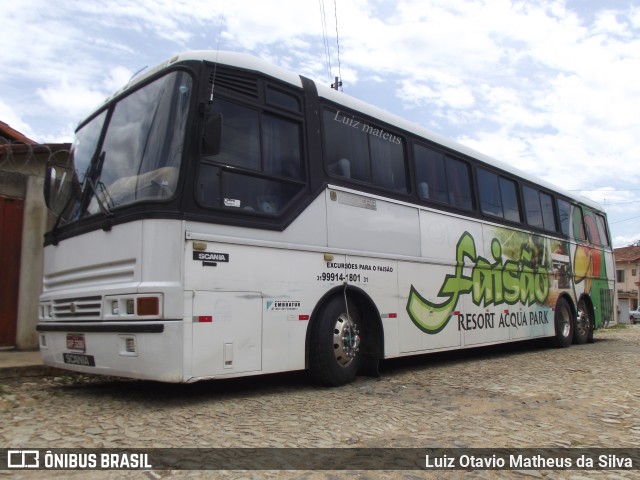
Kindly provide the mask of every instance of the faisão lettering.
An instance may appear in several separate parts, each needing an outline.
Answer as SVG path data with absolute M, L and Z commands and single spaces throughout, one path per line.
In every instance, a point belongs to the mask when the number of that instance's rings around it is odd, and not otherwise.
M 474 238 L 466 231 L 460 238 L 457 244 L 455 273 L 446 276 L 438 294 L 444 300 L 439 303 L 431 302 L 423 297 L 412 284 L 406 309 L 414 324 L 425 333 L 434 334 L 440 332 L 449 322 L 461 296 L 470 293 L 474 304 L 480 306 L 498 305 L 502 304 L 513 305 L 520 303 L 528 306 L 544 303 L 549 293 L 549 278 L 545 267 L 534 267 L 533 251 L 526 245 L 522 245 L 518 260 L 503 260 L 501 242 L 495 238 L 491 242 L 492 262 L 477 254 Z M 494 317 L 482 317 L 482 324 L 485 328 L 493 324 Z M 459 318 L 459 326 L 474 325 L 473 317 L 469 321 L 465 315 L 463 323 Z M 471 273 L 468 277 L 464 272 L 471 266 Z M 475 325 L 481 320 L 476 317 Z

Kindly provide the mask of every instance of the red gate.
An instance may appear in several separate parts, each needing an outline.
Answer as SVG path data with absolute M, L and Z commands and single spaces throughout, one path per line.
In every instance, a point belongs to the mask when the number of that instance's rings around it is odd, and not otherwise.
M 0 347 L 15 347 L 17 318 L 22 236 L 24 204 L 24 199 L 0 196 Z

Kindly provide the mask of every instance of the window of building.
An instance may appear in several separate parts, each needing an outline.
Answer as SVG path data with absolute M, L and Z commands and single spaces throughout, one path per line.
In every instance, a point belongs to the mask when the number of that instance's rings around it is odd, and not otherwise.
M 625 271 L 623 270 L 616 270 L 616 281 L 619 283 L 624 283 L 625 281 Z

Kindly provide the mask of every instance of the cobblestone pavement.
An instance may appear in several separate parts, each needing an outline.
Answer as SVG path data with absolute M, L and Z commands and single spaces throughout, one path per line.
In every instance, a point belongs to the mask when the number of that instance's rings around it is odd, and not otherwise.
M 172 447 L 416 447 L 420 448 L 479 447 L 486 448 L 551 447 L 640 447 L 640 325 L 597 332 L 595 344 L 556 349 L 529 342 L 504 347 L 409 358 L 385 362 L 381 378 L 359 378 L 352 384 L 336 389 L 317 388 L 301 373 L 227 381 L 203 382 L 191 385 L 176 385 L 75 375 L 7 380 L 0 386 L 0 444 L 10 448 L 110 447 L 129 448 Z M 640 471 L 551 471 L 547 470 L 426 472 L 428 471 L 245 471 L 223 472 L 173 471 L 64 471 L 0 472 L 0 478 L 127 478 L 160 479 L 205 478 L 248 478 L 354 479 L 519 478 L 565 479 L 600 478 L 615 479 L 640 477 Z

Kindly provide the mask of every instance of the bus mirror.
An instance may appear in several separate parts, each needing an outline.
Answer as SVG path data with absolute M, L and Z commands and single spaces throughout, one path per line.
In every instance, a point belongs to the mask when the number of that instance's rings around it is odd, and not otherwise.
M 202 155 L 216 155 L 220 152 L 222 131 L 222 115 L 219 114 L 206 115 L 203 138 L 202 151 Z
M 47 165 L 44 189 L 45 202 L 47 206 L 56 216 L 60 216 L 66 208 L 72 191 L 72 181 L 70 173 L 67 167 L 57 164 Z

